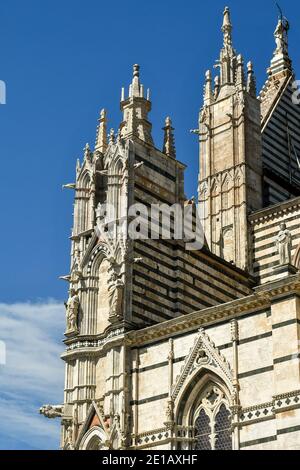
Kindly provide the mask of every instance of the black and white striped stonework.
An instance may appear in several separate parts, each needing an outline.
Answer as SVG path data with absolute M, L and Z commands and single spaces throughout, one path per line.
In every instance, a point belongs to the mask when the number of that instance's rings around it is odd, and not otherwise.
M 140 326 L 153 324 L 237 299 L 250 294 L 251 290 L 249 280 L 246 274 L 231 265 L 211 254 L 205 249 L 198 251 L 187 251 L 185 244 L 182 240 L 163 239 L 157 240 L 139 240 L 134 242 L 134 257 L 140 260 L 133 268 L 132 291 L 132 320 Z M 144 153 L 136 156 L 136 162 L 143 161 L 144 165 L 135 176 L 134 188 L 135 202 L 144 204 L 150 209 L 151 204 L 173 204 L 183 200 L 182 177 L 176 161 L 157 152 L 151 156 Z M 162 227 L 162 220 L 158 226 Z
M 260 283 L 264 283 L 276 280 L 278 276 L 274 270 L 279 264 L 279 257 L 276 242 L 276 238 L 280 229 L 280 223 L 285 222 L 292 236 L 292 260 L 300 243 L 300 197 L 292 200 L 282 203 L 276 205 L 258 212 L 250 216 L 250 222 L 252 226 L 252 250 L 254 275 Z
M 262 134 L 262 153 L 264 172 L 264 206 L 269 206 L 295 197 L 300 196 L 300 106 L 293 103 L 293 85 L 295 78 L 291 76 L 285 89 L 266 123 L 265 123 Z

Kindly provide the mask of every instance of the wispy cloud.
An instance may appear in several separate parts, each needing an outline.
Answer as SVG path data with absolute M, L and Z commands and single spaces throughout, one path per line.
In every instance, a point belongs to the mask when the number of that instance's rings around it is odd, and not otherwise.
M 4 341 L 6 348 L 6 365 L 0 365 L 0 449 L 25 449 L 29 448 L 42 449 L 59 448 L 59 422 L 47 419 L 38 414 L 38 408 L 45 403 L 58 404 L 62 402 L 63 396 L 63 378 L 64 370 L 63 363 L 59 357 L 63 349 L 61 341 L 65 318 L 63 304 L 52 300 L 44 302 L 30 303 L 0 304 L 0 341 Z

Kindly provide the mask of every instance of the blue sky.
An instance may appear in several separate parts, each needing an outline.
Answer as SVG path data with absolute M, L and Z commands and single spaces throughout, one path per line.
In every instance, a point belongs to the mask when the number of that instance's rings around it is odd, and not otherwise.
M 217 0 L 210 2 L 195 0 L 108 1 L 98 0 L 2 0 L 0 12 L 0 78 L 7 84 L 7 104 L 0 107 L 0 148 L 1 162 L 0 209 L 2 217 L 0 286 L 0 339 L 7 342 L 7 366 L 0 366 L 0 448 L 54 448 L 58 446 L 59 434 L 58 424 L 36 415 L 37 408 L 44 402 L 60 402 L 62 398 L 63 366 L 59 359 L 64 319 L 62 303 L 66 295 L 66 285 L 57 277 L 68 273 L 70 244 L 68 239 L 72 223 L 72 192 L 62 192 L 62 184 L 73 182 L 76 158 L 81 156 L 85 143 L 94 144 L 98 113 L 103 106 L 108 110 L 109 126 L 117 129 L 121 119 L 119 105 L 121 87 L 130 84 L 133 63 L 141 64 L 142 83 L 151 88 L 153 133 L 157 148 L 162 146 L 162 129 L 166 115 L 171 115 L 176 132 L 177 157 L 189 166 L 186 175 L 186 190 L 188 197 L 195 193 L 198 167 L 197 138 L 188 132 L 196 127 L 202 96 L 204 72 L 217 60 L 222 41 L 220 29 L 224 4 L 230 5 L 234 27 L 234 45 L 246 60 L 253 60 L 259 88 L 263 84 L 274 47 L 273 33 L 278 18 L 274 0 L 248 2 Z M 296 73 L 299 69 L 300 3 L 295 0 L 281 0 L 281 6 L 291 23 L 290 50 Z M 19 367 L 21 359 L 25 367 Z

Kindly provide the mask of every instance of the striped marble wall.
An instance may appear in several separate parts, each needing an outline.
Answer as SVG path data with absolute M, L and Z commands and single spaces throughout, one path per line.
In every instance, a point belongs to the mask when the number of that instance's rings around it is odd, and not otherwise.
M 140 324 L 149 325 L 233 300 L 248 295 L 251 291 L 251 282 L 245 273 L 213 255 L 208 253 L 206 249 L 199 251 L 187 251 L 184 241 L 168 239 L 164 240 L 160 238 L 159 240 L 139 240 L 134 243 L 134 257 L 140 260 L 133 268 L 133 292 L 132 301 L 133 321 Z M 135 174 L 135 202 L 142 203 L 148 207 L 154 203 L 173 204 L 183 200 L 181 169 L 176 161 L 156 152 L 154 158 L 144 153 L 136 156 L 136 162 L 143 161 L 145 165 Z
M 294 92 L 292 86 L 294 79 L 292 75 L 285 89 L 269 119 L 265 124 L 262 131 L 262 151 L 264 171 L 264 205 L 268 206 L 300 195 L 300 106 L 293 103 L 292 96 Z
M 271 207 L 255 213 L 249 217 L 251 226 L 253 270 L 255 276 L 259 282 L 264 283 L 276 280 L 278 276 L 274 271 L 279 262 L 279 258 L 276 243 L 276 238 L 280 229 L 280 223 L 285 222 L 292 235 L 293 245 L 292 256 L 294 256 L 300 243 L 300 226 L 299 222 L 300 210 L 300 198 L 296 198 L 289 201 Z

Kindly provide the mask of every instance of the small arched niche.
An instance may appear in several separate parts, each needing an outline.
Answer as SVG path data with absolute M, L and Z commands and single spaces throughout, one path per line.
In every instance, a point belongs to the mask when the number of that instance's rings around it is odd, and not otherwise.
M 225 260 L 230 263 L 234 263 L 234 242 L 233 231 L 233 227 L 226 227 L 223 232 L 221 241 L 222 245 L 222 255 Z
M 107 449 L 106 442 L 106 437 L 104 432 L 101 428 L 97 426 L 98 427 L 95 426 L 88 431 L 83 438 L 79 447 L 80 450 L 89 450 L 94 451 L 101 450 L 105 450 Z

